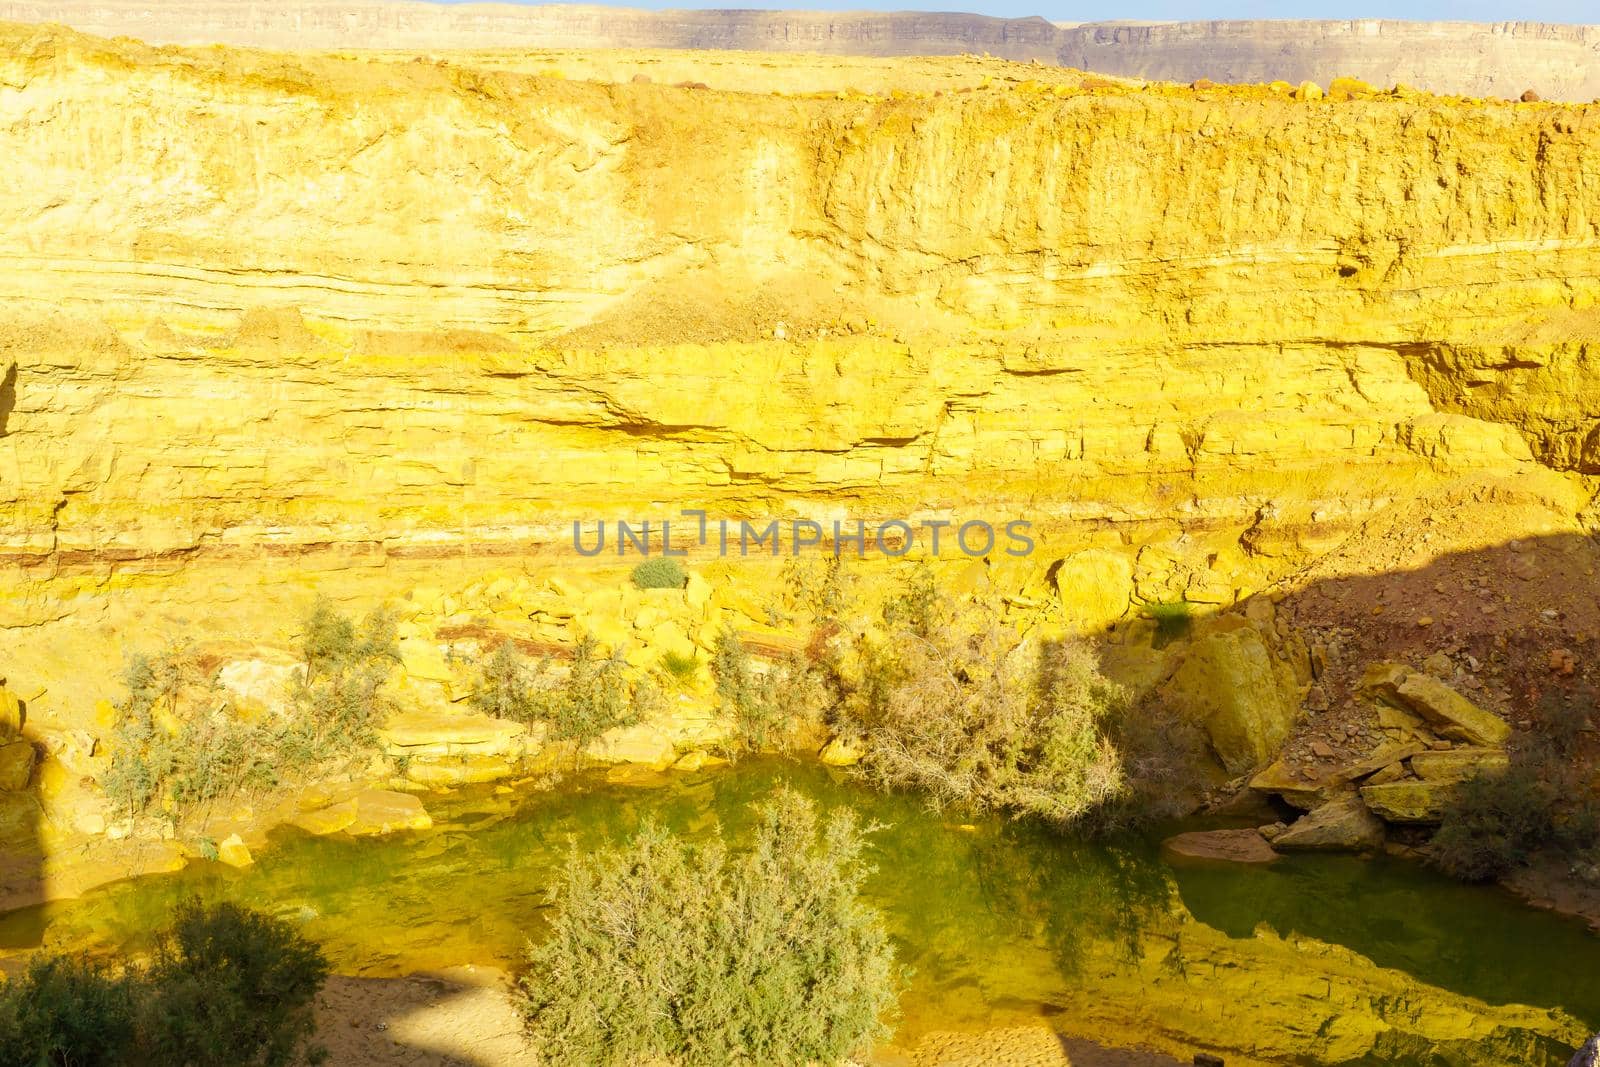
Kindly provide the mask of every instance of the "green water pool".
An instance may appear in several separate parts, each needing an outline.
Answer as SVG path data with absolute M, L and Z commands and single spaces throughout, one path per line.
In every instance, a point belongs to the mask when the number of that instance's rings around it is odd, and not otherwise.
M 625 837 L 647 816 L 692 835 L 719 825 L 734 842 L 749 830 L 751 806 L 784 783 L 826 806 L 849 803 L 877 824 L 871 898 L 886 913 L 909 976 L 900 1035 L 1037 1021 L 1106 1043 L 1227 1052 L 1231 1063 L 1558 1064 L 1584 1032 L 1600 1029 L 1600 940 L 1572 922 L 1527 908 L 1500 892 L 1455 884 L 1411 863 L 1344 857 L 1291 857 L 1269 867 L 1169 865 L 1152 838 L 1085 843 L 1045 829 L 929 812 L 916 798 L 872 794 L 838 771 L 786 761 L 747 761 L 734 769 L 671 777 L 656 789 L 608 785 L 601 779 L 570 782 L 554 792 L 498 795 L 489 790 L 430 800 L 434 829 L 379 839 L 317 838 L 286 829 L 246 871 L 200 862 L 181 872 L 107 886 L 83 898 L 0 918 L 0 930 L 43 927 L 48 947 L 138 951 L 184 895 L 231 899 L 300 921 L 343 973 L 385 976 L 474 962 L 516 968 L 526 941 L 541 934 L 548 889 L 569 854 Z

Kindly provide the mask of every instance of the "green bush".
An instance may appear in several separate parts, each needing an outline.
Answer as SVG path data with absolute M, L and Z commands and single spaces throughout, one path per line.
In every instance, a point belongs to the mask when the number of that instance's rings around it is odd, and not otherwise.
M 112 763 L 101 783 L 114 806 L 132 816 L 158 809 L 174 822 L 204 803 L 275 786 L 286 767 L 305 772 L 373 746 L 376 727 L 390 706 L 381 691 L 399 659 L 393 618 L 380 610 L 358 625 L 320 600 L 306 621 L 303 648 L 306 669 L 290 693 L 296 713 L 282 720 L 245 723 L 235 716 L 215 678 L 202 670 L 200 660 L 187 645 L 173 645 L 154 657 L 132 654 L 123 678 L 128 691 L 114 734 Z
M 724 707 L 730 712 L 739 735 L 748 746 L 756 751 L 786 747 L 797 726 L 806 721 L 819 720 L 833 699 L 824 673 L 797 656 L 760 668 L 734 632 L 726 629 L 719 635 L 712 659 L 712 670 Z
M 360 625 L 335 611 L 327 601 L 319 599 L 307 620 L 301 643 L 306 667 L 293 696 L 301 714 L 296 717 L 300 728 L 287 739 L 304 757 L 313 759 L 341 754 L 373 744 L 376 727 L 390 707 L 380 692 L 400 660 L 394 615 L 380 609 L 369 614 Z
M 611 729 L 636 723 L 657 695 L 645 682 L 632 683 L 626 675 L 626 664 L 617 650 L 609 656 L 601 656 L 598 643 L 586 634 L 575 648 L 566 678 L 545 703 L 542 717 L 551 725 L 551 739 L 572 741 L 581 749 Z
M 1586 792 L 1586 785 L 1557 749 L 1532 742 L 1513 753 L 1508 767 L 1501 772 L 1480 774 L 1462 784 L 1446 808 L 1428 850 L 1432 861 L 1449 875 L 1467 881 L 1490 881 L 1526 865 L 1543 853 L 1567 856 L 1583 853 L 1600 845 L 1600 813 Z
M 599 644 L 586 634 L 576 646 L 565 674 L 556 672 L 548 658 L 531 663 L 509 641 L 501 643 L 482 665 L 470 698 L 473 705 L 491 714 L 521 722 L 543 722 L 549 725 L 549 740 L 572 742 L 581 749 L 613 728 L 638 722 L 659 698 L 659 693 L 646 680 L 629 680 L 624 659 L 619 655 L 601 656 Z
M 77 957 L 34 957 L 24 975 L 7 982 L 0 992 L 0 1062 L 31 1067 L 106 1067 L 130 1063 L 135 1041 L 135 1019 L 138 1000 L 137 979 L 114 973 L 102 963 Z
M 863 858 L 865 840 L 852 812 L 837 811 L 822 825 L 808 800 L 784 791 L 767 804 L 752 848 L 732 853 L 719 841 L 695 848 L 651 824 L 625 847 L 570 860 L 547 940 L 531 948 L 518 996 L 531 1035 L 540 1053 L 566 1064 L 623 1065 L 654 1060 L 677 1064 L 834 1064 L 885 1036 L 899 981 L 882 917 L 858 898 L 869 869 Z
M 479 674 L 468 699 L 473 706 L 489 715 L 520 722 L 531 722 L 539 716 L 541 708 L 538 686 L 544 665 L 532 666 L 511 640 L 501 642 L 480 665 Z
M 1159 647 L 1187 636 L 1192 628 L 1193 620 L 1193 608 L 1189 602 L 1181 600 L 1167 602 L 1151 603 L 1144 606 L 1143 612 L 1157 623 L 1155 643 Z
M 669 557 L 654 557 L 641 563 L 634 568 L 631 574 L 632 583 L 639 589 L 681 589 L 685 586 L 688 576 L 676 559 Z
M 37 957 L 24 975 L 0 988 L 0 1063 L 57 1067 L 169 1064 L 191 1067 L 281 1067 L 300 1062 L 319 1063 L 325 1054 L 309 1042 L 315 1030 L 311 1007 L 329 971 L 320 951 L 284 923 L 226 903 L 209 909 L 192 900 L 178 909 L 174 926 L 159 937 L 151 964 L 118 972 L 89 959 Z
M 305 1058 L 320 1063 L 323 1053 L 309 1045 L 315 1031 L 313 1003 L 329 972 L 321 951 L 284 922 L 225 902 L 209 909 L 193 900 L 179 907 L 173 927 L 160 938 L 145 980 L 148 990 L 141 1015 L 147 1062 L 210 1067 L 284 1067 Z
M 866 755 L 859 769 L 870 781 L 885 789 L 911 788 L 925 792 L 936 806 L 955 804 L 1034 815 L 1060 823 L 1072 822 L 1120 796 L 1125 788 L 1121 760 L 1104 729 L 1107 720 L 1126 712 L 1126 694 L 1100 673 L 1093 654 L 1083 645 L 1063 641 L 1027 646 L 988 610 L 956 611 L 920 579 L 902 597 L 889 602 L 884 613 L 887 637 L 860 644 L 860 677 L 840 709 L 840 726 L 864 739 Z
M 663 675 L 673 683 L 679 685 L 684 685 L 693 681 L 700 671 L 700 660 L 694 655 L 668 651 L 662 657 L 659 664 Z

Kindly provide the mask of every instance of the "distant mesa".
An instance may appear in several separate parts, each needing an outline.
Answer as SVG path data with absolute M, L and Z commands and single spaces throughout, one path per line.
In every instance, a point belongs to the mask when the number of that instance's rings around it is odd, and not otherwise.
M 1375 20 L 1052 23 L 1042 18 L 1002 19 L 972 14 L 717 10 L 653 11 L 580 5 L 440 4 L 395 0 L 291 0 L 279 3 L 200 0 L 0 0 L 0 21 L 62 23 L 99 36 L 128 35 L 159 44 L 221 44 L 282 49 L 660 48 L 745 50 L 871 56 L 945 55 L 980 52 L 1015 61 L 1034 60 L 1108 74 L 1174 81 L 1327 83 L 1347 75 L 1383 88 L 1400 83 L 1442 94 L 1584 102 L 1600 98 L 1600 27 L 1523 22 L 1479 23 Z

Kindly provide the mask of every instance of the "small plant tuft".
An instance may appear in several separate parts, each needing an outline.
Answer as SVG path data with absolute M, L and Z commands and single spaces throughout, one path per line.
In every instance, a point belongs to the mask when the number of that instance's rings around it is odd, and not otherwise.
M 655 557 L 642 562 L 631 571 L 631 581 L 638 589 L 682 589 L 687 582 L 688 576 L 676 559 L 669 557 Z

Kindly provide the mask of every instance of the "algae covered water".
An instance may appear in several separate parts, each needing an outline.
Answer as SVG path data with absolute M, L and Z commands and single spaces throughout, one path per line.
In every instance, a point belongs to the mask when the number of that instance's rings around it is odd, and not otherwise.
M 437 824 L 431 830 L 379 839 L 318 838 L 285 829 L 246 871 L 203 862 L 176 874 L 142 878 L 42 908 L 47 946 L 137 951 L 182 896 L 228 899 L 298 920 L 344 973 L 380 976 L 472 963 L 517 967 L 527 939 L 541 936 L 550 889 L 569 855 L 627 837 L 647 816 L 691 836 L 721 831 L 735 843 L 752 828 L 752 806 L 784 784 L 828 807 L 848 803 L 877 824 L 871 898 L 885 912 L 909 975 L 900 1024 L 902 1041 L 934 1029 L 970 1029 L 1032 1021 L 1107 1043 L 1228 1052 L 1230 1063 L 1558 1064 L 1584 1033 L 1600 1026 L 1600 940 L 1573 923 L 1523 906 L 1499 892 L 1454 884 L 1409 863 L 1341 857 L 1289 857 L 1270 867 L 1168 865 L 1151 839 L 1080 842 L 1041 827 L 931 813 L 915 797 L 876 795 L 823 767 L 779 761 L 750 761 L 730 770 L 666 777 L 653 789 L 574 781 L 553 792 L 499 795 L 487 790 L 430 802 Z M 0 918 L 0 924 L 38 921 L 38 913 Z

